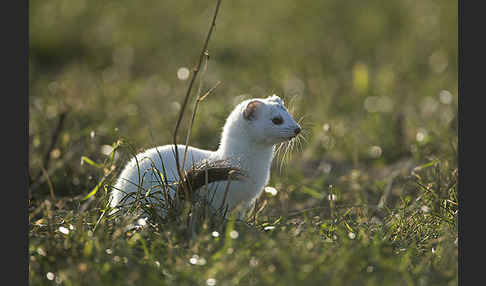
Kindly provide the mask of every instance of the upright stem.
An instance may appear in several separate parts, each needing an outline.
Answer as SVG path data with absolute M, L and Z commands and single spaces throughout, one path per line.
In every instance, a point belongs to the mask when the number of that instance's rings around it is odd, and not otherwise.
M 177 135 L 178 131 L 183 115 L 185 109 L 195 80 L 200 69 L 204 57 L 207 53 L 207 47 L 214 28 L 217 15 L 219 10 L 220 4 L 222 0 L 218 0 L 216 7 L 208 33 L 202 49 L 200 55 L 199 60 L 197 66 L 193 69 L 193 73 L 191 77 L 189 85 L 181 108 L 174 132 L 173 136 L 173 140 L 177 170 L 180 179 L 183 178 L 182 174 L 182 170 L 180 169 L 178 149 L 177 148 Z M 190 198 L 188 193 L 187 186 L 183 186 L 186 193 L 186 198 Z

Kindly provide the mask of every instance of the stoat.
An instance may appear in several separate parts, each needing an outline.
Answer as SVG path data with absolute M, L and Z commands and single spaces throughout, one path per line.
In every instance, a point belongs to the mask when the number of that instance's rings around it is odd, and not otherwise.
M 205 150 L 194 147 L 188 146 L 184 169 L 189 170 L 192 166 L 203 162 L 223 160 L 241 169 L 246 175 L 245 179 L 231 181 L 225 197 L 227 181 L 213 182 L 207 186 L 209 204 L 214 211 L 222 209 L 232 210 L 240 204 L 245 211 L 260 194 L 269 180 L 270 170 L 276 144 L 289 140 L 295 137 L 301 132 L 301 128 L 289 113 L 280 97 L 273 95 L 266 98 L 256 98 L 246 100 L 237 105 L 227 118 L 222 133 L 219 148 L 215 151 Z M 168 182 L 174 182 L 179 180 L 174 154 L 174 145 L 164 145 L 149 149 L 137 155 L 128 162 L 122 171 L 112 189 L 110 197 L 110 206 L 115 210 L 122 205 L 129 203 L 134 197 L 126 194 L 132 194 L 141 190 L 142 196 L 148 191 L 158 191 L 158 200 L 164 202 L 160 176 L 157 172 L 165 173 Z M 182 168 L 183 155 L 186 145 L 177 145 L 179 156 L 180 167 Z M 175 189 L 171 189 L 169 195 L 173 198 Z

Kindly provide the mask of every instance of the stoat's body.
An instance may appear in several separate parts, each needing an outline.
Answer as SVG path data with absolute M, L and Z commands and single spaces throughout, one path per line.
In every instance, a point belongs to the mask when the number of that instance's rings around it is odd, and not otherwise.
M 254 199 L 258 197 L 269 180 L 271 164 L 275 145 L 295 137 L 300 131 L 300 127 L 291 116 L 278 96 L 274 95 L 264 99 L 260 98 L 247 100 L 237 105 L 228 117 L 224 126 L 219 147 L 216 151 L 208 151 L 189 146 L 184 169 L 188 170 L 192 165 L 196 165 L 204 160 L 214 161 L 223 159 L 243 171 L 247 175 L 244 179 L 231 181 L 223 206 L 222 203 L 226 189 L 227 181 L 214 182 L 208 185 L 208 199 L 213 210 L 218 210 L 222 206 L 231 210 L 241 204 L 244 210 L 253 203 Z M 168 182 L 177 181 L 179 178 L 174 157 L 174 145 L 165 145 L 150 149 L 137 155 L 137 160 L 133 159 L 125 166 L 112 190 L 110 207 L 115 208 L 130 202 L 131 198 L 125 194 L 139 191 L 140 185 L 143 193 L 150 189 L 154 191 L 161 191 L 160 184 L 160 177 L 153 168 L 163 173 L 162 158 Z M 185 145 L 178 145 L 178 150 L 181 168 L 185 149 Z M 163 194 L 159 198 L 163 201 Z M 170 196 L 174 195 L 172 190 Z

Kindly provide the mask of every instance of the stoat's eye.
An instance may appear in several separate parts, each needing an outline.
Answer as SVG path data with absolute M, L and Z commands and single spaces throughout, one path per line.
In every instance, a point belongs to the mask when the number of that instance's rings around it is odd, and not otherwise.
M 273 123 L 277 125 L 279 125 L 283 123 L 283 121 L 282 117 L 274 117 L 272 120 Z

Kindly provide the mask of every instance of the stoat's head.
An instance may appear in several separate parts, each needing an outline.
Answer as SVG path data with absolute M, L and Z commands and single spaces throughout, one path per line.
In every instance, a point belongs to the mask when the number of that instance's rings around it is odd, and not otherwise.
M 240 104 L 239 111 L 239 120 L 242 127 L 245 128 L 246 134 L 249 138 L 257 143 L 269 145 L 273 145 L 292 139 L 300 133 L 301 128 L 297 122 L 292 117 L 284 105 L 284 103 L 281 98 L 275 95 L 265 98 L 258 98 L 246 100 Z

